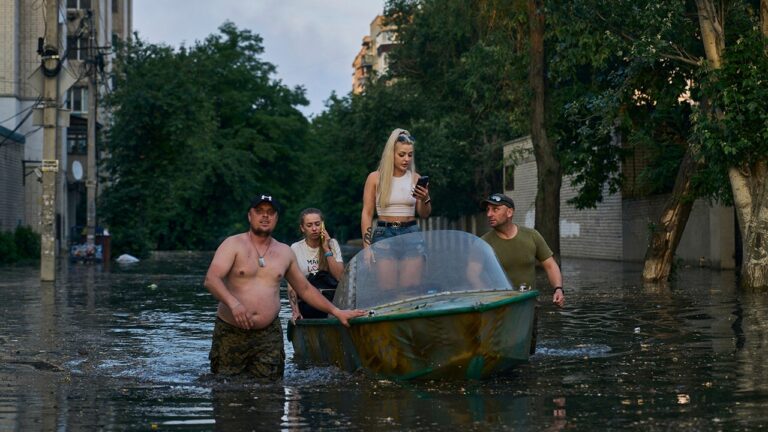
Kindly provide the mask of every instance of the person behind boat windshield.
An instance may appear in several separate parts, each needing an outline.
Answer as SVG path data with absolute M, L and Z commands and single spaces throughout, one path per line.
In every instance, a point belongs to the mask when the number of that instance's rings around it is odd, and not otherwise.
M 296 255 L 299 268 L 304 275 L 310 278 L 315 286 L 319 289 L 328 300 L 332 300 L 335 289 L 335 285 L 341 277 L 344 269 L 344 265 L 339 244 L 336 240 L 331 238 L 324 225 L 324 218 L 322 212 L 315 208 L 307 208 L 300 213 L 299 222 L 299 228 L 304 238 L 292 244 L 291 248 Z M 289 283 L 288 288 L 288 295 L 292 310 L 292 321 L 304 318 L 326 318 L 327 314 L 314 308 L 297 297 L 296 293 Z M 334 279 L 328 279 L 329 275 Z
M 384 288 L 415 286 L 419 283 L 423 263 L 424 247 L 423 242 L 410 236 L 409 244 L 391 245 L 402 253 L 395 255 L 393 248 L 377 250 L 376 255 L 372 256 L 369 246 L 381 240 L 420 231 L 415 215 L 428 219 L 432 209 L 428 186 L 416 186 L 420 174 L 416 172 L 414 160 L 414 147 L 415 141 L 408 131 L 403 129 L 395 129 L 390 135 L 383 150 L 377 170 L 370 173 L 367 177 L 364 188 L 361 218 L 361 228 L 363 240 L 363 246 L 367 251 L 370 261 L 376 262 L 380 285 Z M 373 226 L 374 209 L 378 217 L 377 225 Z
M 362 310 L 339 310 L 310 284 L 301 272 L 295 255 L 290 247 L 274 239 L 272 233 L 278 220 L 280 205 L 271 195 L 260 194 L 253 199 L 247 215 L 250 227 L 247 232 L 231 236 L 224 240 L 216 251 L 204 280 L 204 285 L 219 302 L 209 357 L 212 372 L 229 375 L 246 374 L 254 378 L 279 379 L 283 376 L 285 358 L 281 325 L 278 315 L 280 309 L 279 286 L 282 279 L 286 278 L 297 294 L 319 310 L 332 314 L 345 326 L 349 326 L 348 319 L 364 315 Z
M 562 284 L 562 275 L 553 253 L 541 235 L 534 229 L 523 227 L 513 223 L 515 208 L 513 200 L 509 197 L 499 193 L 494 193 L 481 203 L 485 208 L 488 222 L 492 229 L 481 237 L 491 246 L 513 287 L 518 288 L 523 285 L 535 289 L 535 264 L 537 260 L 546 272 L 549 283 L 554 289 L 552 302 L 558 306 L 563 307 L 565 299 Z

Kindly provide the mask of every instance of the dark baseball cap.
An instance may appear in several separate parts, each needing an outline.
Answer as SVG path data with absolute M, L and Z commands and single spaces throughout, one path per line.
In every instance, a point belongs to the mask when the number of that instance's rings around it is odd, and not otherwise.
M 250 208 L 255 208 L 260 204 L 265 202 L 271 204 L 274 209 L 279 213 L 282 209 L 282 207 L 278 200 L 271 195 L 267 194 L 256 194 L 251 201 Z
M 514 209 L 515 207 L 513 200 L 509 197 L 503 194 L 497 193 L 492 194 L 486 199 L 482 201 L 481 205 L 484 209 L 488 204 L 497 205 L 504 205 L 510 208 Z

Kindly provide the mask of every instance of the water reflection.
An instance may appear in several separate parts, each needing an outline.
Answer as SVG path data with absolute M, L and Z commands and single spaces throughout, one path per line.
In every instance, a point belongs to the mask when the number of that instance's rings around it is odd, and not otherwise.
M 671 284 L 641 284 L 639 264 L 568 260 L 563 265 L 568 289 L 568 306 L 561 310 L 542 303 L 538 350 L 529 363 L 502 375 L 483 382 L 392 382 L 360 373 L 350 374 L 331 368 L 297 368 L 292 362 L 291 345 L 286 346 L 287 362 L 284 381 L 270 384 L 225 380 L 209 375 L 207 359 L 216 303 L 200 284 L 211 254 L 167 254 L 130 266 L 114 266 L 108 271 L 89 265 L 64 265 L 55 284 L 40 283 L 36 267 L 0 267 L 0 347 L 0 430 L 267 430 L 381 430 L 440 430 L 444 429 L 481 430 L 641 429 L 757 429 L 767 424 L 768 381 L 767 358 L 768 298 L 764 292 L 738 290 L 733 273 L 698 268 L 682 269 Z M 291 313 L 284 298 L 280 316 L 284 326 Z

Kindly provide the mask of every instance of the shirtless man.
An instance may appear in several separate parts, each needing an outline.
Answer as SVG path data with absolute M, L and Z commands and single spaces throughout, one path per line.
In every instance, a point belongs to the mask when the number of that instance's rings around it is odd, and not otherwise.
M 282 279 L 286 279 L 300 297 L 315 308 L 333 315 L 345 326 L 349 326 L 349 319 L 364 315 L 364 310 L 340 310 L 331 303 L 314 287 L 309 283 L 299 269 L 295 255 L 291 248 L 271 237 L 277 222 L 280 205 L 271 195 L 259 194 L 253 200 L 248 213 L 249 231 L 226 238 L 216 251 L 205 278 L 204 285 L 219 302 L 211 350 L 209 356 L 212 372 L 230 375 L 245 373 L 255 377 L 276 380 L 282 378 L 285 358 L 281 325 L 278 315 L 280 309 L 279 286 Z

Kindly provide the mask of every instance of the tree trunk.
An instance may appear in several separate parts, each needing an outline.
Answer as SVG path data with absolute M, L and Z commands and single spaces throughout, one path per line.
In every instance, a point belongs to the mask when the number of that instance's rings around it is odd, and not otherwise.
M 643 279 L 647 282 L 668 280 L 675 252 L 684 231 L 693 203 L 689 193 L 691 189 L 691 179 L 696 167 L 690 146 L 686 151 L 677 175 L 672 195 L 666 204 L 656 228 L 653 232 L 645 257 Z M 696 0 L 702 41 L 708 62 L 712 68 L 720 68 L 724 42 L 722 21 L 712 0 Z
M 768 232 L 768 160 L 762 159 L 753 165 L 752 176 L 745 182 L 751 186 L 747 189 L 752 192 L 753 199 L 748 219 L 744 221 L 742 232 L 745 239 L 743 253 L 744 258 L 741 275 L 741 285 L 746 287 L 759 288 L 768 288 L 768 254 L 766 250 L 766 244 Z M 761 0 L 760 7 L 760 28 L 762 35 L 768 38 L 768 0 Z M 732 185 L 737 181 L 744 181 L 744 177 L 740 171 L 733 169 L 728 172 Z M 739 180 L 737 176 L 742 176 Z
M 740 231 L 743 239 L 742 261 L 740 286 L 751 288 L 768 288 L 768 255 L 765 244 L 768 239 L 768 174 L 768 160 L 762 159 L 740 167 L 731 167 L 728 172 Z M 713 68 L 720 68 L 722 55 L 725 48 L 722 18 L 718 16 L 712 0 L 696 0 L 703 43 L 708 61 Z M 760 9 L 760 28 L 764 36 L 768 36 L 768 26 L 765 21 L 768 17 L 768 1 L 761 0 Z M 711 113 L 714 117 L 722 117 L 722 113 Z
M 690 194 L 692 187 L 692 177 L 697 165 L 689 148 L 685 153 L 678 171 L 672 194 L 668 200 L 660 217 L 658 225 L 652 232 L 645 258 L 643 274 L 643 280 L 647 282 L 655 282 L 669 280 L 675 252 L 686 226 L 693 204 L 693 200 Z
M 538 184 L 536 200 L 535 226 L 555 254 L 556 261 L 560 262 L 560 236 L 559 227 L 560 205 L 560 191 L 562 180 L 561 166 L 557 157 L 555 145 L 548 139 L 546 129 L 546 77 L 544 43 L 545 21 L 543 0 L 528 0 L 528 14 L 530 34 L 530 49 L 531 63 L 529 73 L 529 83 L 532 91 L 531 108 L 531 136 L 537 168 L 538 178 Z
M 768 288 L 768 251 L 766 251 L 766 241 L 768 241 L 768 180 L 768 161 L 762 160 L 747 167 L 740 169 L 734 167 L 729 170 L 729 174 L 739 226 L 743 239 L 743 259 L 740 284 L 744 287 L 755 288 Z

